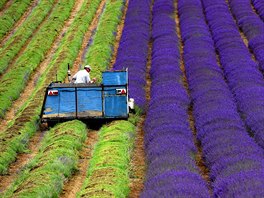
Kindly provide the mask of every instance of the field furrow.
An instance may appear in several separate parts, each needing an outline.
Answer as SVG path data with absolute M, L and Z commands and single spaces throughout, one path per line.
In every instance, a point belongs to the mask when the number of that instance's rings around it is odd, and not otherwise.
M 28 139 L 34 134 L 36 129 L 39 122 L 39 117 L 41 108 L 41 104 L 43 100 L 45 88 L 50 82 L 53 79 L 50 77 L 56 76 L 56 72 L 59 76 L 63 76 L 64 80 L 66 73 L 63 67 L 56 67 L 59 61 L 65 61 L 64 55 L 69 49 L 67 44 L 80 45 L 81 40 L 75 37 L 75 41 L 71 39 L 75 33 L 80 34 L 84 34 L 84 32 L 76 32 L 76 26 L 80 28 L 87 28 L 90 24 L 86 22 L 92 21 L 93 16 L 98 7 L 99 1 L 91 3 L 91 1 L 87 0 L 85 5 L 81 8 L 84 13 L 86 10 L 86 6 L 87 6 L 95 11 L 91 13 L 87 16 L 87 20 L 81 21 L 77 19 L 73 23 L 73 25 L 64 37 L 60 48 L 53 57 L 53 60 L 49 64 L 45 71 L 41 76 L 36 82 L 34 90 L 27 100 L 24 101 L 24 103 L 17 113 L 17 117 L 8 123 L 8 128 L 1 133 L 1 141 L 6 143 L 1 145 L 0 150 L 6 154 L 2 154 L 0 159 L 2 162 L 1 173 L 6 172 L 9 163 L 13 161 L 16 157 L 16 152 L 22 152 L 21 148 L 26 147 Z M 12 141 L 12 144 L 8 144 L 7 145 L 8 141 Z M 21 141 L 24 137 L 27 141 Z M 13 144 L 17 146 L 14 147 L 10 146 Z M 74 62 L 74 58 L 70 61 Z M 71 43 L 67 41 L 70 39 Z M 78 51 L 74 53 L 78 54 Z M 66 68 L 67 68 L 66 62 L 65 64 Z M 8 158 L 4 156 L 9 156 Z
M 254 8 L 258 14 L 259 16 L 262 20 L 264 23 L 264 4 L 262 0 L 251 0 L 251 2 Z
M 38 7 L 40 3 L 39 4 L 39 0 L 34 0 L 31 5 L 18 21 L 16 23 L 8 33 L 6 33 L 6 34 L 2 39 L 0 43 L 0 46 L 4 46 L 4 45 L 7 41 L 8 39 L 9 41 L 10 37 L 12 37 L 15 32 L 22 27 L 27 19 L 28 21 L 29 16 L 31 16 L 33 12 L 35 12 L 36 7 Z M 51 2 L 50 2 L 51 4 L 53 3 Z
M 0 0 L 0 182 L 0 197 L 59 197 L 63 198 L 86 197 L 158 198 L 191 197 L 203 198 L 229 197 L 240 198 L 263 197 L 264 191 L 264 61 L 264 0 L 7 0 Z M 54 121 L 41 118 L 41 112 L 53 111 L 53 107 L 42 109 L 47 87 L 54 84 L 79 87 L 79 85 L 70 85 L 72 76 L 86 65 L 91 65 L 91 79 L 96 78 L 96 83 L 81 87 L 102 87 L 102 103 L 97 101 L 105 118 L 87 120 L 89 112 L 85 120 Z M 129 110 L 128 119 L 120 120 L 108 115 L 108 107 L 105 101 L 114 96 L 128 103 L 120 105 Z M 114 87 L 108 92 L 107 76 L 121 70 L 126 70 L 128 77 L 127 101 L 123 89 Z M 78 113 L 84 106 L 88 108 L 97 102 L 75 96 Z M 64 101 L 64 88 L 62 92 L 54 89 L 51 97 L 59 102 Z M 55 107 L 67 115 L 68 104 Z M 109 110 L 116 111 L 119 107 L 115 98 L 112 105 L 118 105 Z M 72 97 L 65 98 L 71 103 Z
M 78 164 L 77 169 L 69 179 L 65 181 L 65 182 L 62 193 L 61 192 L 60 198 L 69 198 L 76 197 L 77 194 L 81 189 L 86 177 L 87 170 L 89 166 L 92 155 L 94 151 L 95 144 L 97 143 L 98 139 L 98 131 L 93 131 L 89 130 L 86 140 L 84 143 L 83 149 L 81 150 Z
M 201 143 L 206 165 L 209 169 L 209 173 L 212 184 L 213 197 L 228 197 L 239 194 L 238 196 L 244 197 L 248 196 L 250 197 L 259 196 L 262 192 L 263 181 L 261 179 L 263 172 L 263 154 L 262 150 L 247 133 L 243 123 L 240 117 L 231 91 L 225 81 L 223 73 L 217 63 L 213 39 L 206 23 L 202 3 L 195 3 L 195 0 L 189 0 L 181 2 L 179 9 L 181 24 L 182 35 L 184 44 L 184 58 L 187 77 L 193 102 L 195 124 L 197 129 L 197 137 Z M 208 15 L 209 10 L 215 12 L 214 8 L 216 2 L 203 1 Z M 243 183 L 243 186 L 241 181 L 249 181 Z M 251 178 L 251 174 L 256 176 Z M 219 18 L 215 20 L 223 20 Z M 203 39 L 199 39 L 200 35 Z
M 32 7 L 30 7 L 31 3 L 32 4 L 34 8 L 34 4 L 38 1 L 36 0 L 25 0 L 21 1 L 12 1 L 10 5 L 6 7 L 6 9 L 2 11 L 2 12 L 0 15 L 0 25 L 1 23 L 0 30 L 0 40 L 2 40 L 6 34 L 10 31 L 17 21 L 22 17 L 22 22 L 24 19 L 23 17 L 27 18 L 26 17 L 31 11 Z M 28 13 L 26 10 L 28 9 Z
M 22 171 L 24 167 L 31 159 L 35 157 L 38 152 L 40 145 L 41 140 L 42 142 L 43 137 L 46 132 L 42 131 L 37 131 L 35 135 L 30 141 L 28 145 L 28 148 L 26 152 L 18 154 L 18 155 L 15 162 L 9 166 L 8 174 L 4 175 L 0 175 L 0 182 L 1 180 L 0 187 L 0 194 L 11 185 L 12 181 L 13 183 L 16 177 L 17 179 L 18 174 Z
M 40 2 L 32 12 L 30 16 L 17 28 L 19 29 L 14 30 L 14 33 L 8 35 L 10 36 L 3 40 L 1 44 L 2 46 L 0 50 L 1 54 L 0 55 L 0 75 L 1 73 L 0 79 L 4 72 L 8 72 L 7 69 L 12 69 L 12 65 L 16 62 L 16 59 L 22 55 L 29 44 L 38 31 L 39 31 L 44 23 L 48 20 L 49 20 L 49 17 L 59 1 L 57 0 L 52 1 L 46 0 Z
M 144 124 L 145 116 L 141 117 L 137 125 L 135 135 L 134 148 L 132 152 L 131 161 L 129 167 L 130 165 L 130 171 L 129 175 L 130 179 L 129 187 L 130 189 L 129 193 L 127 197 L 133 198 L 138 197 L 139 197 L 141 192 L 142 192 L 144 185 L 145 174 L 146 166 L 145 161 L 144 140 Z
M 0 16 L 2 14 L 5 9 L 6 9 L 12 4 L 13 0 L 1 0 L 0 3 Z
M 152 60 L 152 64 L 150 73 L 152 82 L 151 85 L 151 97 L 148 110 L 146 114 L 145 127 L 145 140 L 146 160 L 147 166 L 144 187 L 141 197 L 168 197 L 173 194 L 176 197 L 209 197 L 209 193 L 205 182 L 201 176 L 195 162 L 194 157 L 197 152 L 193 141 L 193 137 L 188 120 L 188 109 L 190 104 L 190 100 L 183 84 L 183 74 L 180 68 L 180 44 L 177 35 L 175 17 L 175 5 L 174 1 L 156 0 L 153 6 L 152 35 L 153 41 Z
M 17 99 L 22 91 L 25 87 L 33 72 L 44 59 L 46 54 L 51 47 L 54 41 L 59 34 L 63 27 L 64 23 L 69 17 L 74 4 L 74 0 L 64 1 L 62 0 L 58 5 L 56 12 L 49 17 L 51 18 L 32 40 L 30 44 L 26 48 L 24 53 L 15 61 L 14 66 L 9 72 L 4 74 L 1 79 L 0 82 L 2 86 L 0 89 L 0 116 L 2 119 L 5 115 L 5 113 L 11 105 L 13 101 Z M 41 44 L 45 42 L 45 45 Z
M 77 197 L 91 197 L 95 196 L 102 197 L 127 197 L 129 192 L 129 163 L 133 146 L 135 134 L 135 126 L 131 123 L 127 121 L 118 121 L 102 127 L 99 133 L 99 138 L 98 142 L 95 147 L 92 158 L 89 165 L 85 182 L 81 190 L 77 195 Z
M 103 0 L 100 4 L 96 11 L 95 16 L 91 22 L 91 24 L 89 27 L 88 31 L 86 31 L 83 37 L 83 42 L 82 40 L 81 46 L 78 53 L 76 58 L 74 62 L 73 63 L 71 70 L 71 74 L 73 74 L 73 75 L 83 67 L 85 63 L 85 55 L 87 52 L 87 48 L 90 47 L 91 43 L 91 39 L 92 40 L 95 33 L 96 28 L 97 29 L 99 21 L 105 8 L 107 0 Z M 68 80 L 69 79 L 65 79 L 66 83 Z
M 214 1 L 217 5 L 213 5 L 206 0 L 203 1 L 206 18 L 213 37 L 215 47 L 219 54 L 221 64 L 229 86 L 234 95 L 240 115 L 244 121 L 255 140 L 263 149 L 264 147 L 264 135 L 263 131 L 264 125 L 264 84 L 263 77 L 258 68 L 258 65 L 251 59 L 251 55 L 241 39 L 239 32 L 227 5 L 225 1 Z M 217 18 L 221 15 L 221 20 Z
M 78 152 L 82 147 L 87 135 L 86 125 L 81 122 L 76 120 L 58 125 L 47 132 L 41 142 L 41 146 L 38 153 L 24 168 L 9 188 L 3 193 L 3 197 L 42 197 L 40 196 L 49 197 L 57 197 L 61 193 L 64 180 L 72 175 L 76 168 L 78 157 Z
M 210 192 L 211 194 L 211 182 L 209 174 L 209 170 L 205 163 L 204 159 L 204 155 L 203 155 L 201 143 L 197 138 L 197 131 L 196 129 L 193 108 L 193 104 L 192 101 L 189 107 L 188 112 L 188 113 L 190 128 L 193 134 L 195 146 L 196 146 L 197 150 L 195 157 L 196 165 L 198 166 L 201 175 L 206 182 Z M 187 78 L 185 65 L 184 56 L 184 43 L 182 38 L 182 34 L 180 26 L 179 10 L 178 6 L 179 4 L 179 0 L 177 0 L 174 5 L 176 14 L 175 19 L 177 35 L 179 39 L 180 62 L 180 68 L 183 74 L 183 78 L 182 81 L 185 88 L 186 89 L 189 96 L 190 98 L 190 90 Z
M 110 62 L 109 65 L 108 69 L 113 69 L 113 66 L 116 61 L 117 54 L 119 46 L 121 39 L 122 34 L 127 11 L 129 2 L 129 0 L 126 0 L 126 3 L 125 3 L 122 17 L 118 25 L 117 29 L 115 33 L 116 37 L 115 39 L 116 41 L 113 47 L 112 57 Z
M 246 37 L 248 41 L 248 46 L 252 51 L 259 67 L 262 72 L 264 72 L 264 23 L 254 12 L 251 7 L 251 3 L 250 0 L 243 2 L 241 2 L 237 0 L 229 0 L 229 4 L 228 4 L 233 15 L 236 20 L 237 24 L 241 30 L 242 30 Z

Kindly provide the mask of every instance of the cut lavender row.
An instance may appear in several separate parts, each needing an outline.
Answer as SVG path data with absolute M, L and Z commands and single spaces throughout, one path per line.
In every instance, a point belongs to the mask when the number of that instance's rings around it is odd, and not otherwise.
M 129 72 L 129 87 L 130 97 L 135 99 L 135 103 L 144 110 L 146 103 L 145 97 L 146 98 L 145 88 L 146 82 L 146 68 L 148 52 L 148 44 L 150 37 L 150 23 L 151 19 L 150 0 L 134 0 L 129 2 L 128 9 L 126 15 L 124 27 L 120 43 L 118 50 L 116 61 L 114 65 L 114 69 L 119 70 L 119 69 L 128 68 Z
M 206 163 L 210 171 L 210 175 L 213 185 L 213 197 L 258 197 L 264 193 L 263 189 L 264 183 L 263 179 L 264 167 L 263 151 L 247 134 L 238 112 L 234 101 L 227 85 L 224 80 L 222 70 L 218 67 L 215 53 L 214 44 L 204 17 L 202 5 L 200 0 L 179 0 L 178 11 L 179 9 L 181 31 L 184 44 L 184 57 L 186 73 L 191 95 L 193 102 L 195 123 L 197 130 L 197 136 L 201 143 Z M 251 173 L 252 177 L 248 177 Z
M 262 71 L 264 71 L 264 25 L 263 21 L 252 11 L 250 0 L 229 0 L 229 4 L 232 12 L 237 21 L 238 26 L 242 29 L 247 38 L 249 42 L 249 48 L 252 49 L 257 61 L 259 62 L 259 66 Z
M 215 46 L 219 54 L 221 63 L 223 67 L 228 83 L 235 97 L 238 107 L 241 112 L 241 115 L 245 121 L 246 125 L 250 128 L 254 136 L 255 141 L 264 149 L 264 84 L 263 77 L 258 68 L 256 63 L 252 59 L 247 47 L 246 47 L 241 39 L 240 35 L 232 16 L 226 3 L 225 0 L 203 0 L 204 11 L 212 33 Z
M 200 176 L 198 169 L 193 158 L 196 151 L 193 141 L 193 137 L 188 122 L 188 114 L 189 98 L 185 89 L 182 84 L 182 74 L 179 62 L 180 58 L 178 37 L 176 33 L 175 22 L 173 18 L 174 8 L 174 0 L 155 0 L 153 8 L 153 18 L 152 25 L 153 29 L 152 33 L 153 37 L 152 64 L 150 73 L 152 81 L 151 88 L 151 98 L 145 121 L 145 148 L 147 164 L 147 169 L 146 178 L 143 191 L 141 197 L 210 197 L 204 180 Z
M 262 0 L 251 0 L 254 7 L 262 20 L 264 21 L 264 1 Z

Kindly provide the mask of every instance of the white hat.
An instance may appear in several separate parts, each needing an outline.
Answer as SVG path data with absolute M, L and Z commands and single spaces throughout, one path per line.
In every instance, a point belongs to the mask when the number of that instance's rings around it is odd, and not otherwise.
M 84 68 L 85 70 L 87 68 L 91 70 L 91 67 L 89 65 L 85 65 Z

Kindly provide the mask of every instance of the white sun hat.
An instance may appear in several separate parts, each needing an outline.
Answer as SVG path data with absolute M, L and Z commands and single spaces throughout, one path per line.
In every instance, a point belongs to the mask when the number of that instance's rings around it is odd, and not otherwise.
M 90 65 L 86 65 L 85 64 L 84 69 L 88 69 L 87 68 L 91 70 L 91 66 Z

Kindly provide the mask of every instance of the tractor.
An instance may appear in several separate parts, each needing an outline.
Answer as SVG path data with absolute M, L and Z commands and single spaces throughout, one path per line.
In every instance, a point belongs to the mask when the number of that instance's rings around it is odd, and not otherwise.
M 87 84 L 81 83 L 77 84 L 71 83 L 62 83 L 57 81 L 50 83 L 46 90 L 41 112 L 41 122 L 49 125 L 61 122 L 75 119 L 91 121 L 102 120 L 107 121 L 117 119 L 128 119 L 129 113 L 134 111 L 134 99 L 129 98 L 128 81 L 128 69 L 123 70 L 113 71 L 106 71 L 102 73 L 102 84 Z

